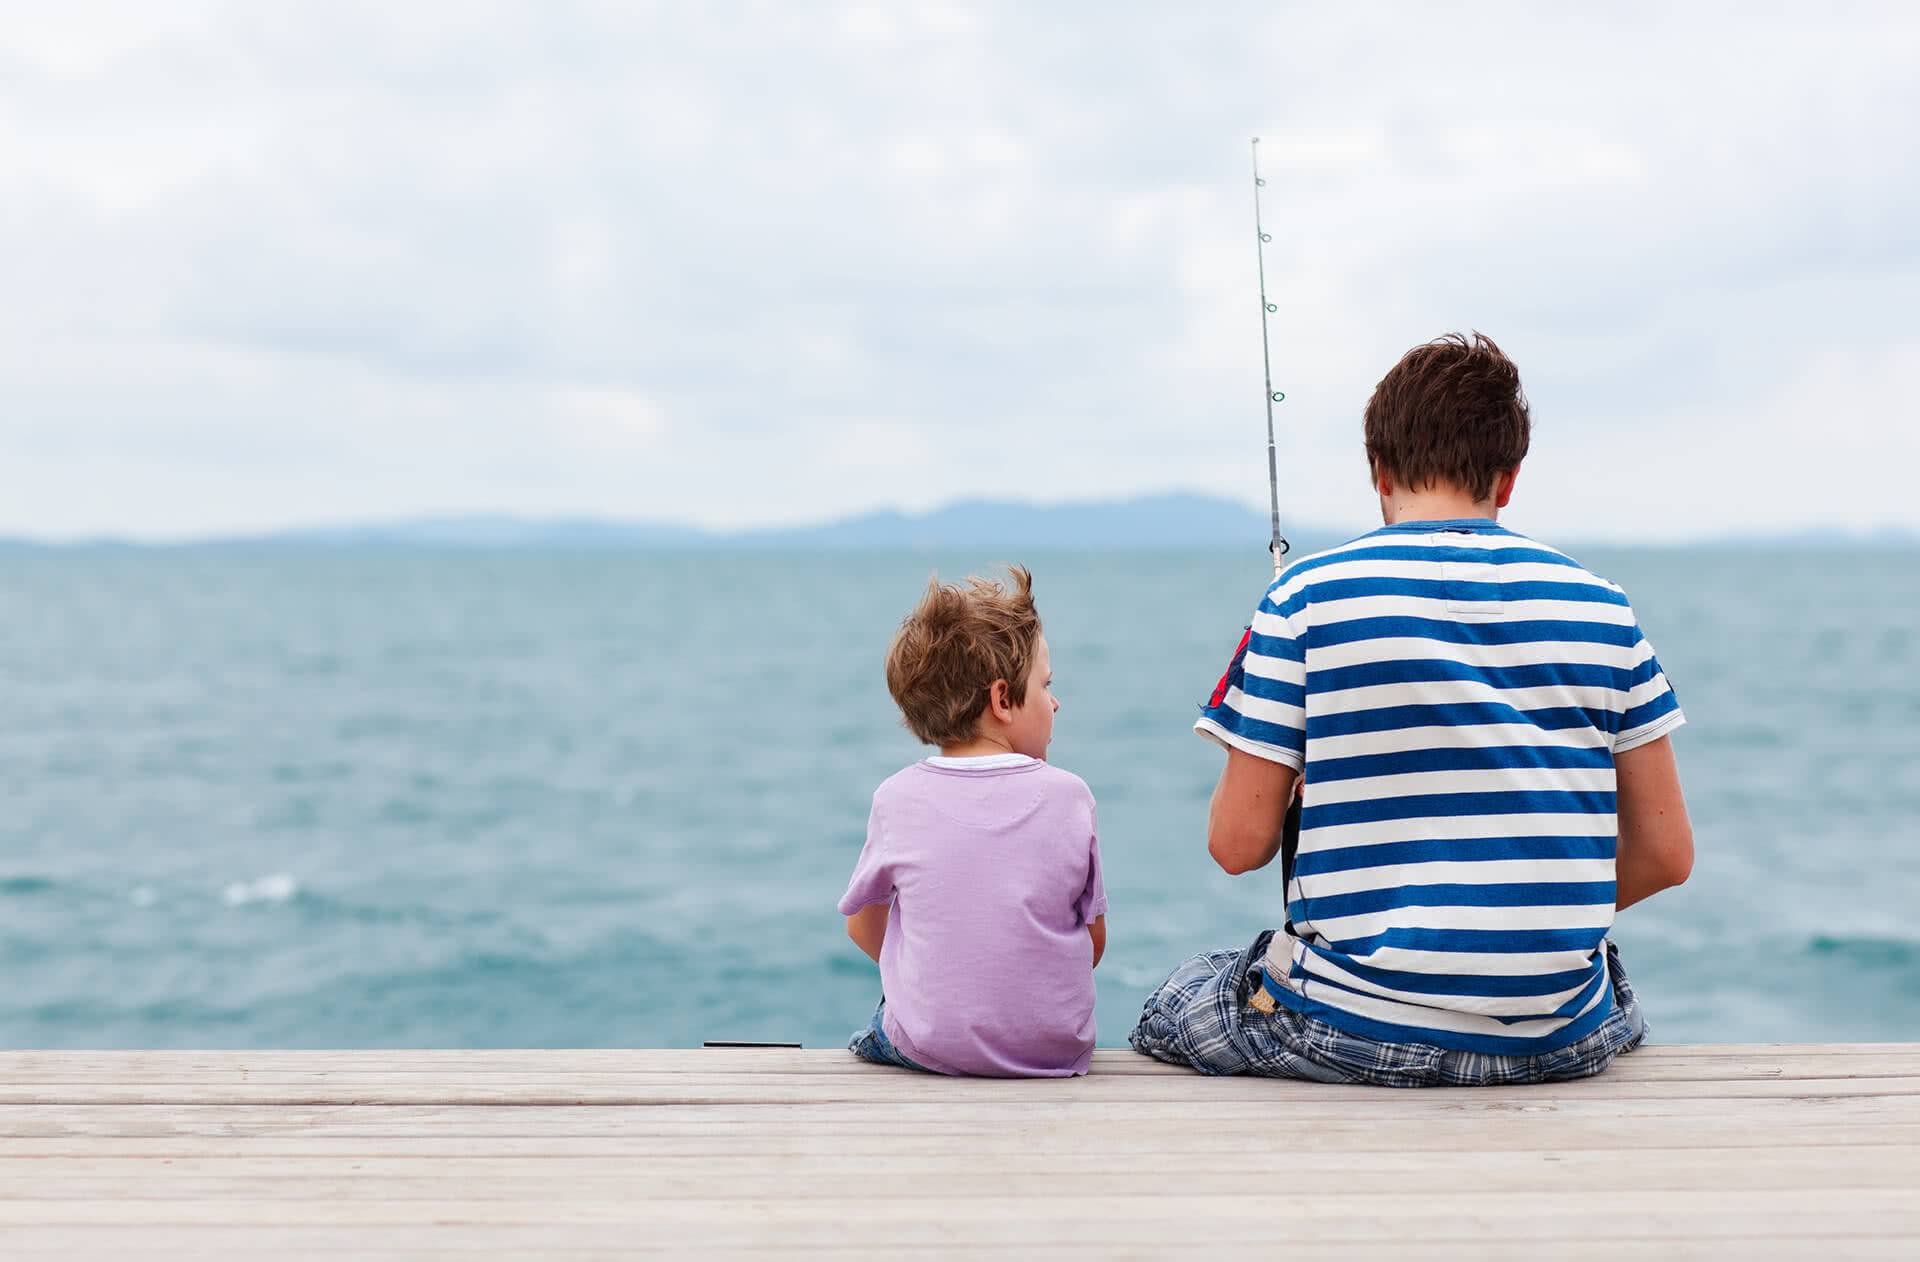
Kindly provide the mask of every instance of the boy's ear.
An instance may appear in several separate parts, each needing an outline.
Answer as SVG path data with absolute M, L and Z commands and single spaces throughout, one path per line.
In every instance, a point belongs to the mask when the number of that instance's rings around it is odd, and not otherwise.
M 995 679 L 989 688 L 989 711 L 997 720 L 1010 721 L 1012 717 L 1012 707 L 1010 703 L 1010 682 L 1004 679 Z
M 1495 508 L 1500 509 L 1505 509 L 1511 500 L 1518 475 L 1519 467 L 1515 468 L 1502 475 L 1496 483 L 1495 498 Z

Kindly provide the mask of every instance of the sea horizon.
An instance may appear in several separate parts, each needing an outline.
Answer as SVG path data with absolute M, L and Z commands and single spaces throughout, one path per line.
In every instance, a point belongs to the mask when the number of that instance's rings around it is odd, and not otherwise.
M 0 549 L 19 551 L 417 548 L 454 550 L 527 549 L 635 551 L 718 550 L 920 551 L 977 546 L 1102 551 L 1150 548 L 1235 551 L 1266 546 L 1272 525 L 1268 510 L 1231 497 L 1175 490 L 1132 496 L 1042 501 L 964 498 L 923 510 L 881 509 L 788 524 L 715 527 L 686 521 L 613 515 L 497 511 L 425 512 L 325 523 L 218 530 L 157 538 L 104 531 L 54 538 L 0 531 Z M 1654 539 L 1550 534 L 1525 529 L 1525 510 L 1502 515 L 1511 527 L 1570 549 L 1729 550 L 1920 549 L 1920 530 L 1892 524 L 1857 527 L 1817 524 L 1765 533 L 1713 532 Z M 1298 522 L 1283 512 L 1280 528 L 1297 556 L 1356 537 L 1377 527 L 1378 522 Z

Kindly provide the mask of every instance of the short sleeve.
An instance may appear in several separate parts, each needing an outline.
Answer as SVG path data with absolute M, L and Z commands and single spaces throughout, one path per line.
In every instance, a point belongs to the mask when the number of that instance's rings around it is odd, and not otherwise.
M 1108 904 L 1104 884 L 1096 822 L 1089 834 L 1089 869 L 1086 884 L 1076 904 L 1083 925 L 1088 925 L 1108 912 Z
M 1305 680 L 1304 647 L 1294 622 L 1304 599 L 1299 588 L 1284 579 L 1272 587 L 1258 605 L 1236 651 L 1193 726 L 1199 734 L 1219 744 L 1298 769 L 1305 764 Z
M 1636 641 L 1624 705 L 1614 739 L 1613 751 L 1616 756 L 1656 740 L 1683 725 L 1685 718 L 1673 689 L 1665 674 L 1651 645 L 1636 625 Z
M 884 832 L 877 800 L 870 811 L 867 838 L 846 890 L 839 901 L 838 910 L 841 915 L 850 916 L 871 904 L 891 902 L 894 893 L 893 864 L 885 857 Z

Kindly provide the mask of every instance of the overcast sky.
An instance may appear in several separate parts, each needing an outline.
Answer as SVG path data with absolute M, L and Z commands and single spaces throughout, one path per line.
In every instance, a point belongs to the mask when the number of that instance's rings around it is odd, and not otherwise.
M 167 3 L 0 4 L 0 534 L 150 537 L 479 509 L 762 525 L 981 496 L 1057 500 L 1187 488 L 1264 501 L 1265 464 L 1247 138 L 1263 135 L 1284 516 L 1293 523 L 1364 524 L 1370 515 L 1358 422 L 1370 387 L 1406 347 L 1449 329 L 1484 329 L 1518 361 L 1535 413 L 1535 441 L 1510 521 L 1547 537 L 1650 539 L 1827 524 L 1920 526 L 1920 145 L 1920 19 L 1908 5 L 1553 6 L 940 3 Z

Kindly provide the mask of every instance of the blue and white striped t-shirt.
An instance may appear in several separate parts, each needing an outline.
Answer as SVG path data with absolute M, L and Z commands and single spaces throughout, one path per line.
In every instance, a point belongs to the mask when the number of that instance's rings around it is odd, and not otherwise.
M 1558 552 L 1481 518 L 1393 525 L 1290 566 L 1261 600 L 1242 645 L 1195 728 L 1220 743 L 1302 770 L 1300 847 L 1286 892 L 1288 925 L 1272 937 L 1263 983 L 1275 1001 L 1366 1037 L 1491 1053 L 1538 1054 L 1578 1040 L 1599 1025 L 1613 1004 L 1602 941 L 1615 916 L 1616 756 L 1676 729 L 1685 719 L 1622 590 Z

